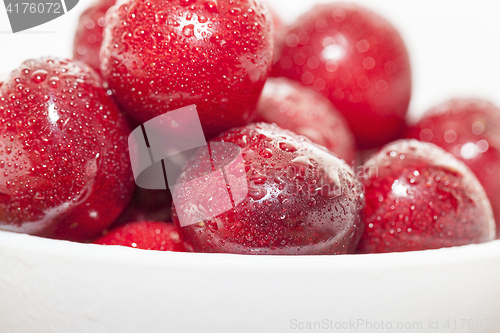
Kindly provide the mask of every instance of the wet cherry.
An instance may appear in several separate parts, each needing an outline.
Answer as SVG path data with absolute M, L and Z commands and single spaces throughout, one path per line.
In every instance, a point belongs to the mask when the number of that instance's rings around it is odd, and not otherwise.
M 357 251 L 361 253 L 413 251 L 485 242 L 493 239 L 495 235 L 495 224 L 490 204 L 482 186 L 470 169 L 452 155 L 435 145 L 414 140 L 400 140 L 386 146 L 364 164 L 366 173 L 364 179 L 366 205 L 364 211 L 364 220 L 365 230 L 359 243 Z
M 179 0 L 168 1 L 154 0 L 148 1 L 128 0 L 108 11 L 103 43 L 101 49 L 101 71 L 124 110 L 141 122 L 184 106 L 196 104 L 204 131 L 208 135 L 217 134 L 232 127 L 244 125 L 251 120 L 260 93 L 271 68 L 273 55 L 273 38 L 272 19 L 267 9 L 260 1 L 220 0 L 216 1 L 198 0 L 189 1 Z
M 422 141 L 434 143 L 449 152 L 469 166 L 482 184 L 490 200 L 497 223 L 497 237 L 499 236 L 500 226 L 500 109 L 487 101 L 475 99 L 453 99 L 431 109 L 424 114 L 420 121 L 409 130 L 408 136 Z
M 342 3 L 332 3 L 317 6 L 302 16 L 293 24 L 277 46 L 279 60 L 275 67 L 275 75 L 285 76 L 310 86 L 330 99 L 337 109 L 344 115 L 354 135 L 359 148 L 364 149 L 377 147 L 397 138 L 404 133 L 405 119 L 411 93 L 411 74 L 408 53 L 399 33 L 388 21 L 376 14 L 357 5 Z
M 200 151 L 183 172 L 178 182 L 184 183 L 193 179 L 200 179 L 198 186 L 181 186 L 173 191 L 174 203 L 172 214 L 174 222 L 180 225 L 179 213 L 196 218 L 199 222 L 181 227 L 181 235 L 196 252 L 219 252 L 249 254 L 336 254 L 352 252 L 357 244 L 361 230 L 360 226 L 361 212 L 363 205 L 363 192 L 350 167 L 343 161 L 305 138 L 271 124 L 258 123 L 230 130 L 211 141 L 211 155 L 205 150 Z M 232 200 L 238 203 L 224 212 L 214 217 L 207 217 L 212 207 L 219 207 L 224 204 L 218 195 L 213 196 L 210 182 L 204 180 L 207 176 L 206 170 L 218 170 L 226 165 L 233 157 L 232 145 L 226 148 L 228 142 L 241 148 L 242 161 L 238 170 L 227 176 L 229 182 L 238 186 L 231 186 Z M 194 206 L 191 198 L 208 196 L 205 205 Z M 243 182 L 234 181 L 234 173 L 242 173 Z
M 354 139 L 347 124 L 342 116 L 326 98 L 317 92 L 294 81 L 284 78 L 270 78 L 266 83 L 258 104 L 256 121 L 260 121 L 277 124 L 279 127 L 290 130 L 298 134 L 306 136 L 314 142 L 325 147 L 351 165 L 355 154 L 355 144 Z
M 0 89 L 0 229 L 22 232 L 50 237 L 74 240 L 85 240 L 94 236 L 110 225 L 121 212 L 130 198 L 133 187 L 133 179 L 128 154 L 127 137 L 130 130 L 119 110 L 105 89 L 98 75 L 88 66 L 82 63 L 47 58 L 26 61 L 6 79 Z

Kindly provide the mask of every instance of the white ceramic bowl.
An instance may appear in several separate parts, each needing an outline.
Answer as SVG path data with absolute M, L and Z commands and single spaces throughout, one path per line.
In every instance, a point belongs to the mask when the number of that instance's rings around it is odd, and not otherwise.
M 500 241 L 454 248 L 406 253 L 362 255 L 285 257 L 153 252 L 119 247 L 72 243 L 0 231 L 0 333 L 137 332 L 271 332 L 320 331 L 359 332 L 500 332 Z M 500 6 L 500 1 L 429 0 L 413 1 L 389 0 L 360 0 L 359 3 L 377 11 L 394 23 L 407 43 L 411 57 L 414 79 L 411 113 L 415 115 L 450 97 L 484 97 L 500 105 Z M 15 36 L 9 33 L 5 10 L 0 8 L 0 72 L 7 73 L 25 59 L 47 55 L 70 56 L 73 28 L 78 16 L 91 1 L 80 0 L 80 4 L 65 16 Z M 285 0 L 267 0 L 288 23 L 317 1 Z
M 113 246 L 71 243 L 0 231 L 0 333 L 87 332 L 91 333 L 118 332 L 146 332 L 150 333 L 179 332 L 281 332 L 308 331 L 305 325 L 319 323 L 321 331 L 384 332 L 393 330 L 398 332 L 497 332 L 500 328 L 500 241 L 452 248 L 405 253 L 329 256 L 250 256 L 219 254 L 168 253 Z

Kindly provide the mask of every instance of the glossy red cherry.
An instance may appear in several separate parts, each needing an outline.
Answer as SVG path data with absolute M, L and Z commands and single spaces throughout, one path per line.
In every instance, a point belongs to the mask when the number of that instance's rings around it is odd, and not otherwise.
M 354 161 L 355 149 L 355 142 L 347 124 L 342 116 L 324 96 L 294 81 L 284 78 L 270 78 L 266 83 L 257 107 L 257 121 L 274 123 L 280 127 L 307 137 L 316 143 L 325 147 L 350 164 Z
M 272 20 L 266 8 L 260 1 L 232 0 L 176 0 L 170 1 L 154 0 L 148 1 L 130 0 L 110 9 L 107 16 L 108 22 L 104 32 L 104 39 L 101 50 L 102 72 L 123 109 L 141 122 L 187 105 L 196 104 L 205 135 L 217 134 L 232 127 L 244 125 L 251 120 L 259 96 L 269 73 L 273 56 L 273 37 Z
M 167 251 L 182 252 L 186 252 L 183 241 L 180 238 L 177 226 L 172 223 L 149 221 L 141 221 L 137 222 L 132 222 L 112 230 L 104 236 L 94 241 L 95 244 L 108 245 L 119 245 L 141 249 L 150 250 Z
M 102 35 L 106 22 L 105 14 L 110 7 L 113 6 L 116 0 L 99 0 L 85 10 L 80 16 L 76 31 L 73 47 L 73 59 L 82 61 L 86 63 L 94 69 L 99 72 L 100 62 L 99 57 L 99 53 L 102 41 Z
M 271 124 L 260 123 L 230 130 L 210 142 L 211 153 L 208 157 L 208 150 L 201 150 L 183 172 L 177 183 L 182 183 L 198 178 L 196 186 L 182 186 L 174 190 L 173 194 L 175 206 L 172 212 L 174 222 L 180 225 L 179 212 L 195 218 L 200 222 L 181 227 L 181 234 L 186 242 L 191 245 L 195 252 L 220 252 L 246 254 L 336 254 L 352 252 L 359 240 L 363 192 L 350 167 L 343 161 L 305 138 Z M 242 161 L 238 170 L 227 176 L 232 193 L 232 200 L 238 203 L 228 210 L 214 217 L 209 217 L 209 212 L 225 204 L 219 194 L 213 195 L 213 189 L 207 175 L 214 170 L 223 169 L 234 156 L 233 146 L 226 147 L 229 142 L 241 148 Z M 193 197 L 204 198 L 203 205 L 194 204 Z M 244 181 L 238 183 L 234 174 L 240 172 Z
M 277 47 L 280 59 L 275 68 L 275 74 L 291 78 L 313 88 L 327 97 L 344 116 L 349 124 L 360 149 L 374 148 L 393 140 L 404 134 L 405 118 L 411 94 L 411 74 L 408 53 L 399 33 L 388 21 L 376 14 L 357 5 L 342 3 L 332 3 L 317 6 L 299 18 L 291 27 Z
M 422 141 L 434 143 L 449 152 L 469 166 L 482 184 L 490 200 L 497 223 L 497 237 L 499 237 L 500 227 L 500 109 L 489 102 L 477 99 L 453 99 L 433 108 L 424 114 L 420 121 L 410 129 L 408 136 Z
M 42 59 L 25 61 L 18 70 L 13 71 L 0 88 L 0 229 L 73 240 L 85 240 L 94 236 L 110 225 L 122 211 L 130 198 L 134 182 L 129 161 L 127 139 L 130 130 L 119 110 L 105 89 L 98 75 L 88 66 L 82 63 L 55 59 Z
M 357 251 L 361 253 L 413 251 L 485 242 L 495 238 L 495 224 L 490 204 L 484 190 L 471 170 L 453 156 L 435 145 L 414 140 L 400 140 L 386 146 L 363 165 L 366 173 L 364 179 L 366 207 L 364 220 L 365 230 L 359 243 Z

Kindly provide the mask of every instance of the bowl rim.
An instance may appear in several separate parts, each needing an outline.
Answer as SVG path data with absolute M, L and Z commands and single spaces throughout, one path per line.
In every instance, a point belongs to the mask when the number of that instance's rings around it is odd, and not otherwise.
M 188 269 L 214 269 L 247 270 L 324 271 L 368 270 L 390 268 L 406 268 L 422 266 L 449 265 L 473 263 L 492 260 L 500 261 L 500 239 L 480 244 L 472 244 L 454 247 L 419 251 L 370 254 L 316 255 L 250 255 L 215 253 L 189 253 L 145 250 L 113 245 L 101 245 L 50 239 L 24 234 L 5 231 L 0 230 L 0 258 L 24 258 L 43 257 L 44 259 L 77 262 L 81 261 L 107 263 L 134 267 L 139 266 L 166 267 L 174 267 Z

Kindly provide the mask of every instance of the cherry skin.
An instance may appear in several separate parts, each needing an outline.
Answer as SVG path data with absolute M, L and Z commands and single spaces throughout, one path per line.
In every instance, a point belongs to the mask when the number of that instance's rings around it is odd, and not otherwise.
M 218 252 L 248 254 L 281 254 L 285 255 L 310 254 L 339 254 L 352 252 L 355 248 L 362 230 L 360 225 L 363 196 L 362 188 L 348 165 L 342 160 L 305 138 L 271 124 L 257 123 L 233 129 L 210 141 L 211 147 L 223 143 L 231 143 L 240 147 L 244 166 L 241 171 L 246 183 L 241 183 L 239 189 L 248 189 L 242 199 L 230 209 L 218 215 L 181 228 L 181 237 L 197 252 Z M 174 204 L 172 215 L 175 223 L 181 226 L 178 216 L 179 211 L 196 217 L 211 207 L 194 207 L 192 197 L 205 195 L 211 191 L 209 182 L 203 181 L 206 170 L 218 170 L 232 158 L 233 151 L 221 149 L 216 157 L 212 147 L 210 159 L 207 150 L 199 151 L 184 170 L 178 182 L 184 182 L 189 179 L 201 177 L 200 186 L 188 186 L 176 188 L 173 192 Z M 221 205 L 217 196 L 209 195 L 213 206 Z M 213 159 L 213 169 L 206 161 Z
M 317 92 L 294 81 L 284 78 L 269 78 L 264 87 L 257 109 L 257 121 L 273 123 L 282 128 L 290 130 L 298 134 L 306 136 L 314 142 L 325 147 L 338 156 L 351 164 L 355 155 L 355 144 L 354 139 L 347 124 L 342 116 L 325 97 Z
M 403 41 L 397 30 L 386 20 L 373 12 L 353 4 L 339 3 L 317 5 L 293 24 L 277 46 L 279 60 L 275 67 L 275 75 L 291 78 L 313 88 L 327 97 L 344 116 L 349 124 L 360 149 L 365 149 L 378 147 L 399 137 L 404 133 L 405 119 L 411 94 L 411 73 L 408 53 Z
M 129 160 L 127 138 L 130 130 L 123 116 L 105 89 L 98 75 L 88 66 L 82 63 L 46 58 L 24 62 L 19 69 L 13 71 L 0 88 L 0 229 L 49 237 L 73 240 L 86 240 L 93 237 L 111 224 L 122 211 L 130 198 L 134 183 Z
M 497 225 L 497 238 L 500 237 L 500 109 L 489 102 L 477 99 L 455 99 L 446 102 L 427 111 L 418 123 L 410 128 L 408 136 L 422 141 L 434 143 L 449 152 L 469 166 L 482 184 L 491 202 Z
M 414 140 L 400 140 L 386 146 L 363 165 L 366 172 L 364 179 L 366 205 L 364 211 L 365 230 L 359 243 L 357 251 L 361 253 L 398 252 L 441 248 L 490 241 L 495 237 L 495 224 L 490 204 L 484 190 L 471 170 L 453 156 L 435 145 Z
M 163 251 L 186 252 L 183 242 L 180 238 L 177 226 L 172 223 L 149 221 L 137 221 L 123 225 L 112 230 L 107 234 L 94 241 L 95 244 L 106 245 L 119 245 L 141 249 Z
M 100 62 L 99 56 L 102 40 L 102 35 L 106 22 L 105 14 L 109 8 L 115 4 L 116 0 L 100 0 L 87 8 L 80 16 L 77 27 L 73 45 L 73 59 L 85 62 L 95 70 L 99 72 Z
M 152 1 L 130 0 L 111 8 L 106 16 L 108 20 L 101 49 L 101 71 L 113 91 L 119 104 L 132 116 L 142 122 L 184 106 L 195 104 L 206 135 L 214 135 L 235 126 L 245 125 L 252 119 L 257 101 L 271 68 L 273 55 L 273 36 L 272 19 L 266 7 L 259 1 L 236 0 L 200 1 L 192 0 Z

